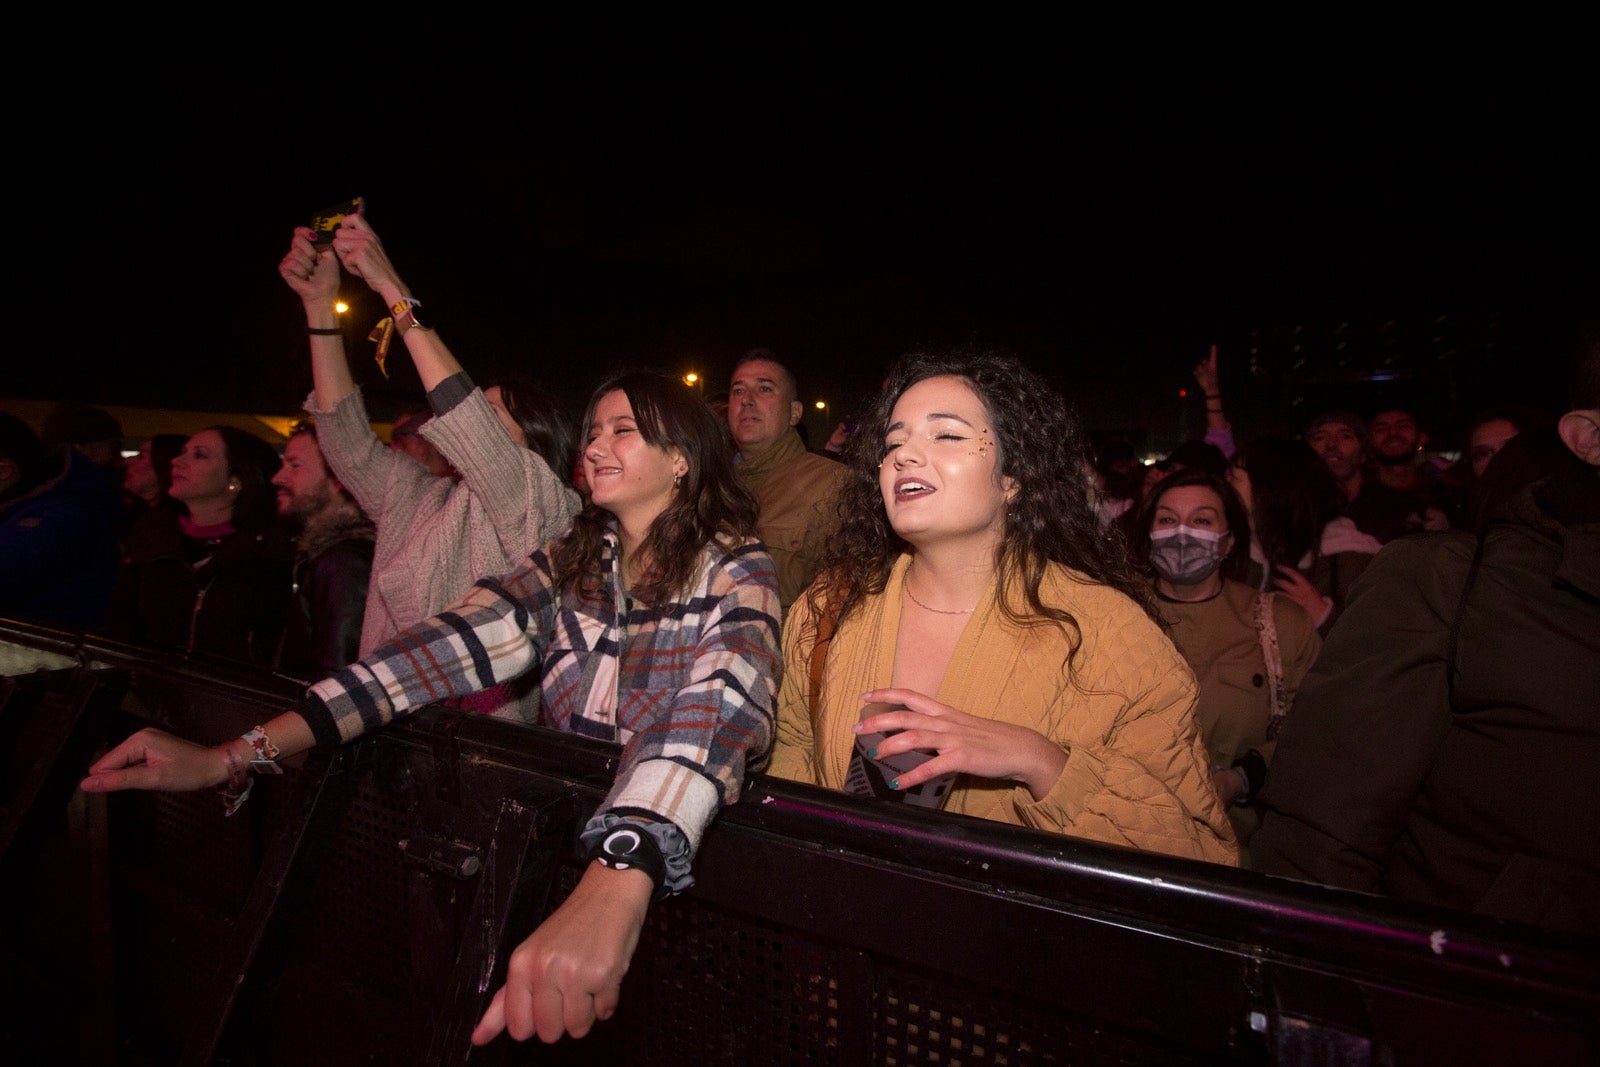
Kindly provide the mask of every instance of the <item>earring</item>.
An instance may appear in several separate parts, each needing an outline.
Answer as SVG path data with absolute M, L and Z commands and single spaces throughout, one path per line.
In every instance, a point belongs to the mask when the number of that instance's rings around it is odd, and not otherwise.
M 674 490 L 678 489 L 680 485 L 683 476 L 683 472 L 675 472 L 673 486 Z
M 227 487 L 230 492 L 236 492 L 240 491 L 241 487 L 240 483 L 235 480 L 231 480 L 227 483 Z

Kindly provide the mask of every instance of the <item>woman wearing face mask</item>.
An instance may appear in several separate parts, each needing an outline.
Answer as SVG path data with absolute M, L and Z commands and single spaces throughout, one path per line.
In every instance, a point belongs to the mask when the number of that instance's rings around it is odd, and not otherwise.
M 1265 783 L 1279 725 L 1288 714 L 1301 681 L 1320 648 L 1320 639 L 1306 610 L 1286 596 L 1259 591 L 1239 581 L 1249 563 L 1248 526 L 1244 506 L 1230 485 L 1205 471 L 1189 469 L 1166 478 L 1143 503 L 1140 526 L 1148 534 L 1141 547 L 1152 573 L 1161 612 L 1170 636 L 1198 678 L 1200 690 L 1196 716 L 1209 752 L 1214 784 L 1244 845 L 1260 823 L 1254 800 Z

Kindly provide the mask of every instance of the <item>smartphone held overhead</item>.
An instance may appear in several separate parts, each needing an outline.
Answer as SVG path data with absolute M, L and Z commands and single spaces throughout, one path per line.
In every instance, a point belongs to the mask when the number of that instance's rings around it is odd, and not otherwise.
M 320 251 L 330 246 L 341 221 L 348 215 L 360 215 L 364 206 L 364 198 L 356 197 L 323 210 L 314 216 L 310 227 L 313 232 L 313 240 L 315 248 Z

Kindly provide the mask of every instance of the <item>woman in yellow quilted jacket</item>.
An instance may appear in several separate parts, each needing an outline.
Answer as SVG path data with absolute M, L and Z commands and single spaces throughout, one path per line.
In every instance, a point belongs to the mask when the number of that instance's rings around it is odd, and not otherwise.
M 848 455 L 850 475 L 841 493 L 842 526 L 831 543 L 822 575 L 792 609 L 784 627 L 785 668 L 772 773 L 837 789 L 1178 856 L 1236 865 L 1239 856 L 1226 812 L 1215 792 L 1194 714 L 1197 691 L 1193 675 L 1155 620 L 1150 593 L 1120 552 L 1101 538 L 1085 482 L 1083 434 L 1058 393 L 1010 356 L 959 350 L 908 355 L 897 364 Z

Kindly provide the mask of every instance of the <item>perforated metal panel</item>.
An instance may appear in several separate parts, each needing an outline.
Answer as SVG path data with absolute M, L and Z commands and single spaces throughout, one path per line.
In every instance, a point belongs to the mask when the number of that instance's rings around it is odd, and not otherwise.
M 336 843 L 329 851 L 304 922 L 305 950 L 313 950 L 321 966 L 381 995 L 404 998 L 411 987 L 409 937 L 412 926 L 408 888 L 412 875 L 403 865 L 397 844 L 409 827 L 407 804 L 382 792 L 370 778 L 362 779 L 338 829 Z
M 948 1067 L 1028 1067 L 1047 1064 L 1092 1064 L 1115 1065 L 1178 1064 L 1194 1062 L 1144 1040 L 1117 1035 L 1085 1025 L 1075 1025 L 1059 1013 L 1033 1008 L 1011 997 L 982 997 L 982 991 L 924 978 L 886 967 L 878 969 L 874 1002 L 874 1046 L 872 1062 L 890 1067 L 918 1064 L 939 1064 Z
M 658 907 L 647 923 L 615 1018 L 598 1026 L 584 1042 L 511 1050 L 513 1063 L 632 1063 L 679 1067 L 709 1064 L 850 1065 L 977 1067 L 1031 1067 L 1048 1064 L 1148 1065 L 1195 1062 L 1150 1041 L 1075 1024 L 1054 1012 L 1008 997 L 911 973 L 882 960 L 772 924 L 701 906 L 691 895 Z
M 690 894 L 653 908 L 623 987 L 621 1006 L 613 1019 L 599 1025 L 581 1042 L 509 1050 L 510 1063 L 632 1063 L 656 1065 L 833 1065 L 862 1063 L 866 1046 L 847 1043 L 864 1035 L 841 1016 L 840 973 L 858 975 L 844 980 L 847 987 L 863 973 L 858 955 L 784 930 L 779 926 L 700 906 Z M 562 895 L 577 880 L 577 868 L 562 869 Z
M 192 793 L 131 793 L 117 797 L 121 818 L 113 817 L 114 839 L 119 864 L 135 876 L 169 883 L 182 893 L 226 916 L 238 913 L 255 873 L 251 824 L 247 817 L 224 818 L 220 798 L 211 790 Z

